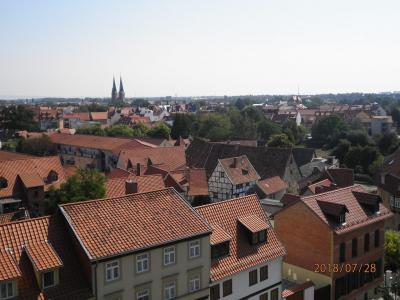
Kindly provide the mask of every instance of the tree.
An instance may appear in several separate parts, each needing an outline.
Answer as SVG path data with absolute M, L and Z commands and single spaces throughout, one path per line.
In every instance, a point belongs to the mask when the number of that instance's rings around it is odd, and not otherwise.
M 369 138 L 365 131 L 359 130 L 353 130 L 346 133 L 346 139 L 353 145 L 351 146 L 355 146 L 359 145 L 364 146 L 369 144 Z
M 399 107 L 396 106 L 391 109 L 391 115 L 393 120 L 396 124 L 398 127 L 400 124 L 400 111 Z
M 105 136 L 106 134 L 104 130 L 102 129 L 100 125 L 92 125 L 88 126 L 85 126 L 77 129 L 76 133 L 79 134 L 96 135 L 101 136 Z
M 332 148 L 337 142 L 340 138 L 344 136 L 347 130 L 347 126 L 344 122 L 339 116 L 335 115 L 329 115 L 331 116 L 324 117 L 318 120 L 313 126 L 311 131 L 312 137 L 312 143 L 317 147 L 323 147 Z
M 105 187 L 106 178 L 99 171 L 90 169 L 79 169 L 75 175 L 68 177 L 67 181 L 63 183 L 58 191 L 53 186 L 49 190 L 47 201 L 48 205 L 50 211 L 54 211 L 58 204 L 62 204 L 87 200 L 103 198 L 105 195 L 106 190 Z
M 178 113 L 175 117 L 173 125 L 171 131 L 171 137 L 174 139 L 178 139 L 179 137 L 188 138 L 191 133 L 191 130 L 194 119 L 193 115 Z
M 171 129 L 164 123 L 159 123 L 153 128 L 148 131 L 148 136 L 158 138 L 162 138 L 169 139 L 170 137 Z
M 211 114 L 207 115 L 203 115 L 199 118 L 198 122 L 198 130 L 197 134 L 198 136 L 207 138 L 213 141 L 217 141 L 224 140 L 230 138 L 232 125 L 229 118 L 225 115 L 219 114 Z
M 289 120 L 289 121 L 283 124 L 283 132 L 288 135 L 289 138 L 292 143 L 296 144 L 300 144 L 304 142 L 305 141 L 306 131 L 305 127 L 301 125 L 299 127 L 294 120 Z
M 351 146 L 351 143 L 346 139 L 340 139 L 338 144 L 337 145 L 333 150 L 331 154 L 332 155 L 339 159 L 340 162 L 343 163 L 345 155 L 346 155 L 349 150 Z
M 373 174 L 376 170 L 375 168 L 380 165 L 383 160 L 383 156 L 382 156 L 377 148 L 373 146 L 354 146 L 350 147 L 344 158 L 344 162 L 347 167 L 355 169 L 357 166 L 358 172 Z
M 115 137 L 119 136 L 126 137 L 133 137 L 134 135 L 134 130 L 128 126 L 126 125 L 112 125 L 108 127 L 107 127 L 104 129 L 106 136 Z
M 286 134 L 276 134 L 271 136 L 267 143 L 269 147 L 289 147 L 293 146 L 293 145 Z
M 386 133 L 377 137 L 377 139 L 376 143 L 380 150 L 382 154 L 387 155 L 388 155 L 394 152 L 399 146 L 399 140 L 396 133 L 392 132 L 388 133 Z
M 267 140 L 273 135 L 282 133 L 282 128 L 278 125 L 269 120 L 264 119 L 263 121 L 259 122 L 257 126 L 257 130 L 261 139 L 266 140 Z
M 37 131 L 39 130 L 39 125 L 37 121 L 35 121 L 35 115 L 33 111 L 28 109 L 22 105 L 13 105 L 9 106 L 5 106 L 0 109 L 0 128 L 5 129 L 7 133 L 15 134 L 13 133 L 18 130 Z
M 385 242 L 384 246 L 385 250 L 385 263 L 388 269 L 395 271 L 400 268 L 400 232 L 392 230 L 387 230 L 385 233 Z
M 18 152 L 29 154 L 37 156 L 47 156 L 56 155 L 57 153 L 57 149 L 56 145 L 52 142 L 49 136 L 43 134 L 41 137 L 24 139 L 20 139 L 17 145 L 16 150 Z

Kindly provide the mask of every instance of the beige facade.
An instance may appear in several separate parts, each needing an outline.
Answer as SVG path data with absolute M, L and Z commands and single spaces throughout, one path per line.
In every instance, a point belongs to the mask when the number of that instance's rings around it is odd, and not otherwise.
M 141 299 L 139 295 L 149 295 L 149 299 L 158 300 L 165 299 L 165 291 L 169 288 L 170 292 L 175 289 L 175 298 L 184 300 L 195 299 L 208 299 L 209 292 L 210 260 L 210 246 L 209 236 L 183 241 L 150 250 L 127 255 L 112 259 L 96 264 L 92 264 L 93 273 L 97 277 L 93 279 L 94 289 L 97 281 L 97 295 L 98 299 L 110 300 L 137 299 Z M 111 266 L 119 265 L 119 274 L 117 279 L 107 281 L 106 265 Z M 198 241 L 200 246 L 200 256 L 192 258 L 189 255 L 190 252 L 189 243 Z M 175 256 L 175 262 L 168 265 L 164 264 L 164 253 L 171 253 L 171 246 L 174 250 Z M 140 272 L 140 268 L 147 265 L 149 270 Z M 149 257 L 147 264 L 143 264 L 142 258 Z M 199 290 L 191 292 L 190 288 Z

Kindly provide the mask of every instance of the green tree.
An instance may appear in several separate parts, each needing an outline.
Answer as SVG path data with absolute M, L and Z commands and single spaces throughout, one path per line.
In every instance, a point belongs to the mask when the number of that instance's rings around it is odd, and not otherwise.
M 354 146 L 360 145 L 361 146 L 365 146 L 369 144 L 369 138 L 365 131 L 359 130 L 352 130 L 346 133 L 346 139 Z
M 108 127 L 107 127 L 104 129 L 106 136 L 115 137 L 119 136 L 124 137 L 133 137 L 134 135 L 134 130 L 128 126 L 126 125 L 112 125 Z
M 294 120 L 290 120 L 289 121 L 283 124 L 283 132 L 288 135 L 289 138 L 292 143 L 296 144 L 300 144 L 304 142 L 305 140 L 306 132 L 307 132 L 304 126 L 300 125 L 299 127 Z
M 54 211 L 58 204 L 62 204 L 87 200 L 103 198 L 105 195 L 106 190 L 105 187 L 106 177 L 96 170 L 86 169 L 79 169 L 75 175 L 68 177 L 67 182 L 62 183 L 60 189 L 56 190 L 53 186 L 49 190 L 47 201 L 49 209 L 49 211 Z
M 100 125 L 92 125 L 88 126 L 85 126 L 77 129 L 76 133 L 79 134 L 96 135 L 101 136 L 105 136 L 106 134 L 104 130 L 102 129 Z
M 366 173 L 373 175 L 373 172 L 378 165 L 382 162 L 383 158 L 379 151 L 376 147 L 367 145 L 369 146 L 354 146 L 350 147 L 344 158 L 344 162 L 346 166 L 353 169 L 357 168 L 359 172 Z M 362 170 L 360 170 L 358 166 L 361 166 Z
M 158 138 L 162 138 L 169 139 L 170 137 L 171 129 L 164 123 L 159 123 L 154 127 L 149 130 L 147 134 L 149 135 L 147 136 Z
M 282 129 L 280 126 L 273 122 L 265 119 L 260 122 L 259 122 L 257 126 L 257 130 L 261 139 L 267 141 L 273 135 L 282 133 Z
M 206 115 L 202 115 L 199 119 L 198 130 L 197 134 L 198 136 L 207 138 L 213 141 L 225 140 L 231 137 L 231 131 L 232 125 L 228 116 L 220 114 L 210 114 Z
M 388 155 L 394 152 L 399 146 L 399 140 L 396 133 L 392 132 L 390 133 L 386 133 L 377 137 L 377 139 L 376 143 L 380 150 L 382 154 L 387 155 Z
M 47 135 L 42 135 L 41 137 L 24 139 L 20 139 L 17 145 L 16 150 L 18 152 L 29 154 L 37 156 L 47 156 L 56 155 L 57 153 L 57 148 L 56 146 Z
M 191 133 L 191 129 L 194 122 L 194 117 L 193 115 L 177 113 L 175 117 L 173 125 L 171 131 L 171 137 L 174 139 L 178 139 L 180 136 L 184 138 L 188 138 Z
M 347 126 L 344 122 L 339 116 L 335 115 L 329 115 L 331 116 L 324 117 L 318 120 L 313 126 L 311 131 L 312 137 L 312 141 L 313 145 L 317 147 L 321 147 L 332 148 L 337 142 L 340 138 L 344 136 L 347 130 Z
M 0 128 L 5 129 L 7 134 L 14 134 L 17 130 L 38 131 L 39 129 L 39 125 L 37 121 L 35 121 L 35 115 L 33 111 L 28 109 L 22 105 L 12 105 L 10 106 L 5 106 L 0 108 Z
M 287 135 L 283 133 L 284 134 L 278 134 L 272 135 L 268 141 L 267 145 L 270 147 L 292 147 L 293 145 L 290 141 Z
M 392 230 L 387 230 L 385 233 L 385 242 L 384 246 L 385 250 L 385 263 L 388 268 L 393 271 L 399 270 L 400 266 L 400 232 Z
M 338 158 L 341 163 L 343 163 L 345 155 L 346 155 L 349 150 L 351 146 L 351 143 L 346 139 L 340 139 L 338 144 L 337 145 L 333 150 L 331 154 Z
M 391 108 L 391 115 L 393 120 L 396 124 L 398 127 L 400 124 L 400 108 L 398 106 Z

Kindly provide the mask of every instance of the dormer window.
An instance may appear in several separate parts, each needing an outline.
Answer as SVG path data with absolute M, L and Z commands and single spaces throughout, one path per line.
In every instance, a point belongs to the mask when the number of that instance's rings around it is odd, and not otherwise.
M 8 186 L 8 182 L 6 178 L 2 177 L 0 177 L 0 189 L 5 188 L 9 187 Z
M 379 205 L 381 201 L 381 198 L 377 195 L 363 192 L 359 192 L 353 191 L 353 194 L 362 208 L 368 216 L 369 215 L 378 214 L 379 212 Z
M 345 224 L 346 220 L 345 219 L 345 215 L 348 211 L 347 207 L 343 204 L 339 204 L 339 203 L 317 200 L 317 202 L 321 210 L 324 214 L 329 222 L 332 223 L 337 226 L 341 226 Z
M 56 171 L 52 170 L 51 170 L 48 175 L 46 179 L 46 183 L 49 184 L 58 180 L 58 173 Z
M 211 257 L 212 259 L 216 259 L 229 255 L 229 249 L 231 237 L 223 228 L 218 225 L 214 225 L 212 226 L 213 230 L 210 240 L 211 246 Z
M 343 225 L 344 223 L 345 225 L 345 214 L 341 214 L 339 217 L 339 223 Z
M 227 242 L 224 242 L 217 244 L 211 246 L 211 257 L 212 259 L 216 259 L 229 255 L 229 241 L 225 241 Z
M 13 281 L 8 281 L 6 282 L 1 282 L 0 285 L 0 299 L 10 299 L 16 296 L 14 292 L 14 287 Z
M 43 289 L 51 287 L 55 285 L 55 276 L 54 271 L 50 271 L 42 274 L 42 283 Z
M 256 215 L 248 215 L 250 216 L 240 217 L 239 216 L 238 221 L 242 226 L 245 231 L 247 236 L 250 243 L 250 244 L 255 245 L 266 242 L 267 238 L 267 235 L 268 223 Z

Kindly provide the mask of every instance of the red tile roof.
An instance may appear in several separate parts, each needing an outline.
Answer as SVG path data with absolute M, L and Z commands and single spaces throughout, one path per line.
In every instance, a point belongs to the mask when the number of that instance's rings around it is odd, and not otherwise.
M 118 168 L 114 168 L 112 171 L 106 174 L 107 179 L 119 178 L 123 178 L 121 177 L 127 178 L 130 174 L 131 176 L 131 172 Z
M 25 154 L 8 151 L 6 151 L 0 150 L 0 161 L 9 160 L 25 159 L 29 158 L 33 158 L 35 156 L 27 155 Z
M 338 234 L 339 234 L 353 230 L 362 226 L 384 220 L 392 216 L 392 213 L 385 207 L 381 203 L 379 206 L 379 214 L 368 215 L 359 202 L 356 197 L 361 195 L 353 192 L 363 193 L 368 198 L 370 194 L 366 193 L 362 186 L 358 185 L 353 185 L 353 186 L 342 188 L 335 190 L 310 196 L 301 197 L 302 202 L 310 208 L 320 219 L 334 230 Z M 329 220 L 322 210 L 320 203 L 330 203 L 343 206 L 345 206 L 348 211 L 345 217 L 346 218 L 345 225 L 337 226 L 331 226 Z
M 127 169 L 128 165 L 128 161 L 130 161 L 133 168 L 135 168 L 138 162 L 142 165 L 147 165 L 149 164 L 158 166 L 162 165 L 163 169 L 167 169 L 169 171 L 176 170 L 182 168 L 186 166 L 186 160 L 185 151 L 184 147 L 180 146 L 178 147 L 169 147 L 147 148 L 137 148 L 130 150 L 122 150 L 120 154 L 118 162 L 118 166 L 121 168 Z
M 325 179 L 315 183 L 308 186 L 308 190 L 309 190 L 314 194 L 316 194 L 318 191 L 318 187 L 327 188 L 331 187 L 332 183 L 329 179 Z
M 282 297 L 285 298 L 286 298 L 295 294 L 301 291 L 303 291 L 315 285 L 314 284 L 312 281 L 307 281 L 305 282 L 300 284 L 296 284 L 293 286 L 282 291 Z
M 205 169 L 189 169 L 188 172 L 188 196 L 196 196 L 209 195 L 208 184 Z
M 269 195 L 283 190 L 287 188 L 288 187 L 286 183 L 279 176 L 275 176 L 273 177 L 267 178 L 263 180 L 257 181 L 257 185 L 265 195 Z
M 138 147 L 145 148 L 142 144 L 133 139 L 125 138 L 105 137 L 101 136 L 87 135 L 76 134 L 72 135 L 68 134 L 63 134 L 55 133 L 50 136 L 52 141 L 56 144 L 71 145 L 77 147 L 96 149 L 112 151 L 114 154 L 118 154 L 122 149 L 130 149 Z
M 9 197 L 14 195 L 15 189 L 17 182 L 18 176 L 22 178 L 28 186 L 36 186 L 39 182 L 39 178 L 42 180 L 48 176 L 51 170 L 55 171 L 58 175 L 58 181 L 45 185 L 46 192 L 51 185 L 58 187 L 66 178 L 65 173 L 58 156 L 52 156 L 50 157 L 38 157 L 27 159 L 4 161 L 0 161 L 0 177 L 3 177 L 7 180 L 8 184 L 7 188 L 0 189 L 0 197 Z
M 11 249 L 10 253 L 15 264 L 10 266 L 7 264 L 7 273 L 12 273 L 16 265 L 17 265 L 22 276 L 18 279 L 17 286 L 18 284 L 19 299 L 54 299 L 62 296 L 62 299 L 87 299 L 91 296 L 89 285 L 83 275 L 81 267 L 76 258 L 70 237 L 66 227 L 60 216 L 55 216 L 49 217 L 44 217 L 9 223 L 0 226 L 0 249 Z M 59 276 L 60 280 L 59 284 L 55 286 L 42 291 L 38 285 L 34 272 L 34 268 L 30 260 L 24 250 L 24 246 L 28 245 L 43 243 L 47 241 L 52 244 L 54 250 L 64 265 L 60 270 Z M 45 255 L 39 255 L 40 264 L 47 264 L 48 257 Z M 6 265 L 0 264 L 3 268 Z
M 8 249 L 0 249 L 0 262 L 1 260 L 0 269 L 0 282 L 3 281 L 18 278 L 22 276 L 20 270 L 18 266 L 14 260 Z
M 354 173 L 353 169 L 339 168 L 334 168 L 330 169 L 327 169 L 326 171 L 328 175 L 337 186 L 338 187 L 345 187 L 352 186 L 354 183 Z
M 253 233 L 268 229 L 268 223 L 261 219 L 256 215 L 252 214 L 245 216 L 238 217 L 238 221 L 250 231 Z
M 210 223 L 212 227 L 219 226 L 232 237 L 230 244 L 230 255 L 221 258 L 217 261 L 212 261 L 211 272 L 211 280 L 216 281 L 226 277 L 245 270 L 262 263 L 284 256 L 286 253 L 284 247 L 278 239 L 256 195 L 251 195 L 197 207 L 196 210 Z M 251 245 L 248 240 L 246 235 L 241 231 L 239 226 L 237 226 L 238 218 L 246 217 L 250 215 L 254 215 L 268 225 L 267 234 L 267 242 L 257 245 Z
M 100 120 L 107 120 L 108 118 L 108 112 L 91 112 L 90 114 L 91 118 L 93 121 Z
M 40 242 L 27 244 L 24 248 L 30 259 L 36 271 L 40 272 L 50 270 L 56 268 L 62 267 L 63 264 L 57 253 L 55 251 L 51 244 L 47 241 L 42 241 Z
M 232 238 L 226 231 L 222 229 L 222 227 L 217 224 L 212 226 L 212 233 L 210 239 L 210 244 L 213 245 L 219 244 L 228 241 L 230 241 Z
M 254 181 L 260 180 L 260 177 L 246 156 L 242 154 L 242 156 L 230 158 L 222 159 L 219 160 L 228 177 L 233 184 L 239 184 Z
M 74 113 L 64 114 L 63 117 L 65 119 L 79 119 L 85 121 L 90 121 L 90 116 L 89 112 L 76 112 Z
M 120 197 L 96 200 L 62 205 L 61 210 L 81 242 L 91 260 L 103 258 L 144 249 L 187 238 L 211 233 L 211 228 L 174 189 L 165 189 L 158 191 L 143 193 L 133 194 Z
M 126 180 L 130 179 L 138 183 L 138 193 L 154 191 L 164 189 L 165 187 L 162 175 L 153 175 L 137 176 L 131 175 L 129 176 L 120 178 L 108 179 L 106 183 L 106 197 L 109 198 L 122 196 L 126 195 L 126 190 L 125 186 Z
M 43 180 L 38 173 L 22 173 L 18 175 L 20 176 L 19 177 L 26 188 L 28 188 L 44 186 L 45 184 Z

